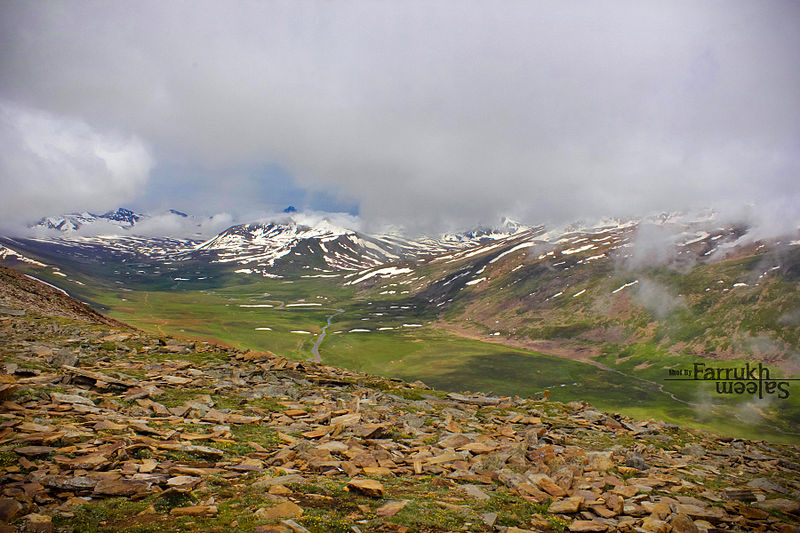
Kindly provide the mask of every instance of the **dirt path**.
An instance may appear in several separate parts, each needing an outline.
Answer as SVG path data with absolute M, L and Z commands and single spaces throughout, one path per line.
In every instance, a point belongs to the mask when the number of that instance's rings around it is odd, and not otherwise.
M 471 330 L 459 325 L 441 322 L 433 324 L 434 328 L 445 330 L 460 336 L 474 340 L 533 351 L 548 355 L 590 364 L 604 370 L 613 370 L 591 358 L 601 355 L 597 349 L 589 347 L 580 347 L 568 346 L 557 341 L 523 339 L 511 337 L 493 336 Z

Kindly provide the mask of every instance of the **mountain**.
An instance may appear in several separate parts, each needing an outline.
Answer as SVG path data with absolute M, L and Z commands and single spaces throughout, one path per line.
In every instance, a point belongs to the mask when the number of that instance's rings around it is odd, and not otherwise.
M 417 261 L 427 259 L 447 252 L 469 248 L 485 242 L 505 239 L 531 230 L 515 222 L 504 220 L 499 228 L 481 228 L 463 233 L 444 235 L 438 238 L 423 237 L 416 239 L 409 239 L 396 234 L 370 235 L 341 227 L 323 219 L 312 223 L 299 221 L 294 217 L 289 217 L 280 222 L 270 222 L 245 224 L 232 227 L 196 247 L 197 252 L 212 252 L 211 260 L 224 263 L 236 263 L 247 267 L 238 270 L 243 273 L 266 273 L 309 268 L 327 272 L 360 270 L 399 261 Z
M 800 446 L 729 438 L 652 419 L 640 420 L 594 408 L 589 402 L 550 402 L 547 392 L 528 398 L 435 390 L 425 385 L 291 359 L 266 351 L 243 351 L 194 340 L 151 335 L 90 313 L 72 313 L 83 304 L 53 292 L 46 286 L 0 267 L 0 335 L 4 345 L 0 366 L 0 398 L 4 407 L 0 475 L 3 481 L 0 511 L 3 531 L 165 531 L 341 532 L 352 531 L 441 533 L 453 531 L 524 533 L 536 531 L 673 531 L 797 531 L 800 521 Z
M 372 235 L 339 226 L 324 218 L 312 219 L 299 213 L 290 206 L 279 219 L 232 226 L 211 238 L 201 241 L 189 234 L 182 238 L 137 235 L 137 224 L 154 219 L 155 215 L 135 213 L 122 208 L 98 216 L 87 212 L 45 218 L 31 228 L 40 232 L 34 239 L 16 239 L 11 243 L 23 247 L 63 247 L 67 253 L 87 256 L 94 254 L 146 259 L 194 258 L 202 261 L 241 266 L 237 272 L 270 275 L 298 274 L 310 269 L 322 272 L 344 272 L 364 269 L 398 261 L 418 261 L 449 252 L 463 250 L 482 244 L 542 230 L 530 228 L 509 219 L 503 219 L 497 227 L 484 226 L 460 233 L 450 233 L 432 237 L 407 238 L 398 233 Z M 169 210 L 168 215 L 192 220 L 199 228 L 199 220 L 183 212 Z M 108 223 L 122 231 L 109 234 Z
M 98 222 L 109 222 L 122 229 L 129 229 L 145 216 L 138 214 L 130 210 L 122 208 L 118 208 L 117 210 L 111 211 L 98 215 L 87 212 L 66 214 L 58 216 L 52 216 L 43 218 L 37 223 L 32 226 L 33 229 L 44 230 L 56 230 L 67 233 L 74 232 Z
M 400 271 L 401 264 L 381 266 L 387 274 L 370 276 L 376 269 L 360 271 L 351 281 L 367 297 L 376 298 L 383 294 L 404 294 L 421 306 L 438 309 L 443 327 L 482 338 L 548 353 L 582 353 L 581 359 L 623 352 L 639 364 L 651 364 L 656 358 L 686 354 L 723 359 L 747 357 L 777 365 L 791 374 L 800 370 L 796 355 L 800 346 L 800 291 L 800 241 L 797 234 L 781 239 L 751 240 L 748 226 L 672 216 L 641 220 L 605 221 L 596 225 L 577 225 L 530 234 L 522 233 L 435 258 Z

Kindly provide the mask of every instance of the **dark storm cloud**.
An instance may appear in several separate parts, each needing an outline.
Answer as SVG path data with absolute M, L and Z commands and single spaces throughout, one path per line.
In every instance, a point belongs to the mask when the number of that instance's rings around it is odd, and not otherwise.
M 527 3 L 429 2 L 261 2 L 257 3 L 189 2 L 4 2 L 1 7 L 0 97 L 17 105 L 83 121 L 98 131 L 120 133 L 143 139 L 158 164 L 193 168 L 195 190 L 224 191 L 223 178 L 241 169 L 275 164 L 289 171 L 298 186 L 340 196 L 341 202 L 357 202 L 366 224 L 396 223 L 419 229 L 493 221 L 507 213 L 531 222 L 632 214 L 710 205 L 730 209 L 781 203 L 797 221 L 800 202 L 800 60 L 800 8 L 796 2 L 557 2 Z M 241 202 L 252 208 L 252 187 L 242 186 Z M 3 173 L 5 189 L 27 176 Z

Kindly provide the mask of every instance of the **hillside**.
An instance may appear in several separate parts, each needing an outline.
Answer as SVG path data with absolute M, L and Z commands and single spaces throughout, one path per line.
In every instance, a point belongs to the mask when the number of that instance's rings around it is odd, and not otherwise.
M 4 266 L 0 265 L 0 306 L 4 314 L 11 315 L 24 315 L 28 312 L 76 319 L 122 329 L 131 329 L 129 326 L 98 313 L 89 306 L 71 297 L 62 290 L 58 288 Z
M 271 353 L 231 350 L 203 342 L 151 336 L 112 322 L 99 323 L 94 314 L 62 318 L 83 306 L 22 276 L 9 275 L 0 286 L 4 309 L 0 310 L 2 426 L 0 430 L 0 520 L 4 531 L 223 531 L 290 532 L 366 531 L 578 531 L 797 531 L 800 522 L 800 447 L 726 438 L 653 420 L 636 421 L 618 414 L 601 412 L 585 402 L 559 403 L 546 399 L 446 393 L 425 386 L 286 358 Z

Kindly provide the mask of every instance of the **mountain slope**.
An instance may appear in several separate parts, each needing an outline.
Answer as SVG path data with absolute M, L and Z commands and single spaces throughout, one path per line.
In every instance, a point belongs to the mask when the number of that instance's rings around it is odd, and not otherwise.
M 72 318 L 113 327 L 129 329 L 129 326 L 100 314 L 87 305 L 71 297 L 62 290 L 31 277 L 27 276 L 7 267 L 0 265 L 0 306 L 6 308 L 6 313 L 10 310 L 54 316 Z
M 577 230 L 541 232 L 532 236 L 524 234 L 438 257 L 418 265 L 398 264 L 391 277 L 370 276 L 367 269 L 349 280 L 374 299 L 404 295 L 420 305 L 439 309 L 441 318 L 476 334 L 494 336 L 535 349 L 565 344 L 598 355 L 612 345 L 628 346 L 638 343 L 652 343 L 671 352 L 722 358 L 749 356 L 781 366 L 793 373 L 800 371 L 795 357 L 800 351 L 799 289 L 800 242 L 793 240 L 747 242 L 747 227 L 672 224 L 666 227 L 634 221 Z

